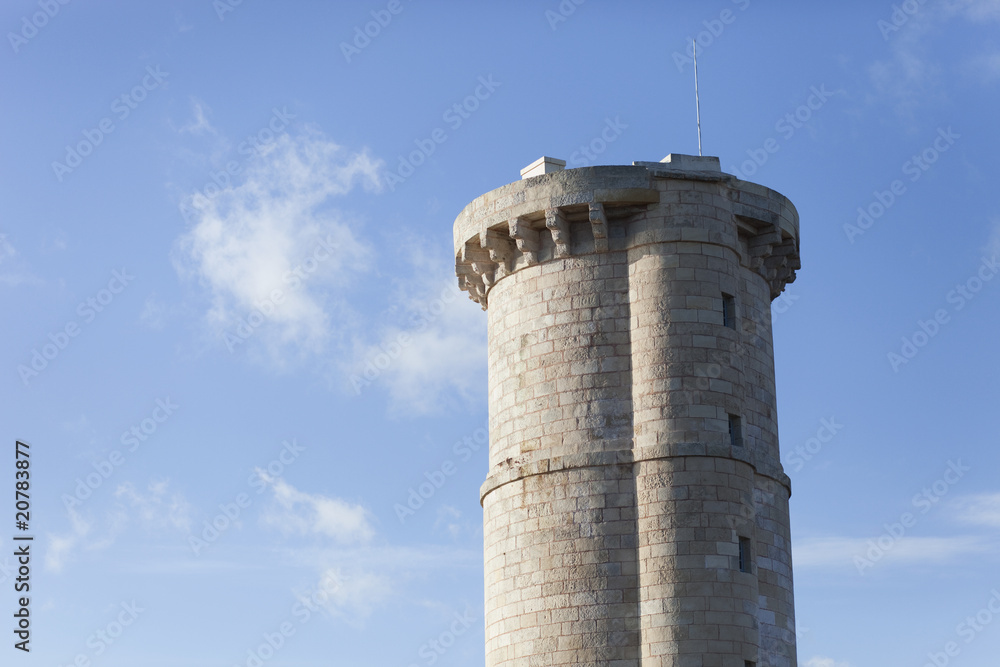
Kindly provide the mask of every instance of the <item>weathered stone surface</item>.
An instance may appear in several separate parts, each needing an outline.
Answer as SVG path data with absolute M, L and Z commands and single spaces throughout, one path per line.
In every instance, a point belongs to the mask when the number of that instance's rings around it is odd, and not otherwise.
M 720 172 L 716 159 L 673 155 L 663 162 L 554 171 L 526 178 L 476 198 L 455 221 L 456 268 L 461 286 L 489 312 L 490 472 L 481 492 L 484 511 L 487 666 L 588 665 L 627 667 L 674 665 L 744 667 L 745 661 L 783 667 L 796 665 L 788 504 L 791 483 L 782 470 L 778 449 L 770 304 L 799 269 L 797 212 L 781 194 Z M 741 562 L 740 539 L 751 549 Z

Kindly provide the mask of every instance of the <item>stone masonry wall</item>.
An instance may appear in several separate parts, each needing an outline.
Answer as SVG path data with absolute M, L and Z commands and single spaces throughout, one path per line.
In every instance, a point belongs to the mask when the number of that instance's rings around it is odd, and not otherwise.
M 527 178 L 477 198 L 455 221 L 456 255 L 460 285 L 489 312 L 490 472 L 482 490 L 485 547 L 487 665 L 507 667 L 565 665 L 732 667 L 796 665 L 788 509 L 790 486 L 779 459 L 769 304 L 798 269 L 798 218 L 790 202 L 775 192 L 719 172 L 717 159 L 671 156 L 670 162 L 576 169 Z

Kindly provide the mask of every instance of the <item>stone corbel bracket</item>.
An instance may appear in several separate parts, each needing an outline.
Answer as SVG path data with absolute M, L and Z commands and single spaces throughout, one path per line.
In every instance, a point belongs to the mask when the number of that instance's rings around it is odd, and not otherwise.
M 719 194 L 729 199 L 742 262 L 763 277 L 769 285 L 772 299 L 777 297 L 799 269 L 798 214 L 789 200 L 773 190 L 703 166 L 703 162 L 714 158 L 695 158 L 700 168 L 678 168 L 666 163 L 639 162 L 631 166 L 588 167 L 547 173 L 517 181 L 480 196 L 461 212 L 454 224 L 456 270 L 460 287 L 485 310 L 490 289 L 502 278 L 524 268 L 578 254 L 601 253 L 632 247 L 625 231 L 629 222 L 640 218 L 659 204 L 667 181 L 682 180 L 717 185 Z
M 608 238 L 608 228 L 606 212 L 602 203 L 594 203 L 589 204 L 589 217 L 591 224 L 592 232 L 594 239 L 596 252 L 607 252 L 609 247 Z
M 784 224 L 780 213 L 767 206 L 770 202 L 745 191 L 733 189 L 730 193 L 733 214 L 737 227 L 744 264 L 761 275 L 769 285 L 772 300 L 781 294 L 786 284 L 794 282 L 797 270 L 801 268 L 797 227 L 792 231 Z

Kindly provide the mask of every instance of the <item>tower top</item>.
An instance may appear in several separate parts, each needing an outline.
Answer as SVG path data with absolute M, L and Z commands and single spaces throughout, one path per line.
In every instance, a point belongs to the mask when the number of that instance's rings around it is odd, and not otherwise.
M 799 217 L 793 204 L 781 193 L 722 172 L 719 157 L 670 154 L 659 162 L 636 161 L 632 165 L 586 167 L 566 170 L 565 161 L 543 156 L 521 171 L 522 178 L 478 197 L 459 214 L 454 223 L 456 270 L 461 288 L 485 309 L 490 288 L 505 276 L 523 268 L 546 261 L 664 241 L 701 241 L 737 249 L 744 265 L 760 274 L 769 284 L 772 299 L 779 295 L 799 267 Z M 728 220 L 716 220 L 719 211 L 726 211 Z M 659 213 L 647 216 L 655 206 Z

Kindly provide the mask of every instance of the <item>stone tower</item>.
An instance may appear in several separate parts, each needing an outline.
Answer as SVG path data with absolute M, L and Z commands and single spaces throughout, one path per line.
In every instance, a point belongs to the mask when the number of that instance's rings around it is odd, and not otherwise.
M 464 209 L 453 226 L 459 285 L 489 313 L 489 474 L 480 492 L 484 513 L 487 667 L 597 666 L 632 667 L 795 667 L 796 659 L 788 503 L 791 485 L 779 461 L 770 304 L 799 269 L 798 214 L 790 201 L 777 192 L 721 172 L 718 158 L 671 155 L 661 161 L 565 170 L 563 161 L 544 157 L 521 172 L 523 179 L 480 196 Z

